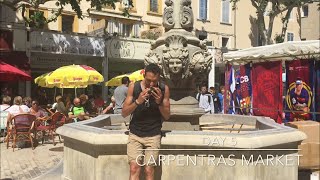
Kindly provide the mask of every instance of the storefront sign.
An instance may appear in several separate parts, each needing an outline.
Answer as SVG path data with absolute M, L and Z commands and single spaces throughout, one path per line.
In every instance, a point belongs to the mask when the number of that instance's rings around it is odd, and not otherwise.
M 77 64 L 86 64 L 86 61 L 81 59 L 77 59 L 68 57 L 47 57 L 39 55 L 33 55 L 32 53 L 30 63 L 31 61 L 31 68 L 46 69 L 51 69 L 53 70 L 60 67 L 68 65 Z
M 109 57 L 113 58 L 130 59 L 137 59 L 144 60 L 144 58 L 145 54 L 149 51 L 150 47 L 150 43 L 148 41 L 144 42 L 125 39 L 121 39 L 117 38 L 118 39 L 112 39 L 108 41 L 107 45 L 108 49 Z
M 97 56 L 104 57 L 104 51 L 105 43 L 103 38 L 100 38 L 84 36 L 64 34 L 54 33 L 50 32 L 32 31 L 30 37 L 30 43 L 31 41 L 30 48 L 31 52 L 40 52 L 60 54 L 84 55 L 89 56 Z

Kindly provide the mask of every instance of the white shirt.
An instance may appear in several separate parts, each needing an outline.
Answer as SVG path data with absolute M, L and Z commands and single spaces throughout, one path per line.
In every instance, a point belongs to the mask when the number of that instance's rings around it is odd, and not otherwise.
M 10 106 L 10 105 L 5 104 L 1 104 L 0 107 L 0 111 L 7 111 Z
M 14 116 L 18 114 L 25 113 L 29 113 L 30 111 L 31 110 L 27 107 L 29 106 L 23 105 L 18 106 L 20 105 L 12 105 L 11 107 L 6 110 L 7 111 L 12 115 Z M 19 108 L 20 107 L 22 108 Z
M 196 99 L 198 100 L 199 99 L 199 103 L 199 107 L 205 110 L 206 113 L 211 112 L 209 113 L 214 113 L 214 107 L 212 98 L 211 94 L 202 94 L 198 93 Z M 208 98 L 210 99 L 210 104 L 208 99 Z M 199 98 L 199 94 L 200 96 L 200 100 Z

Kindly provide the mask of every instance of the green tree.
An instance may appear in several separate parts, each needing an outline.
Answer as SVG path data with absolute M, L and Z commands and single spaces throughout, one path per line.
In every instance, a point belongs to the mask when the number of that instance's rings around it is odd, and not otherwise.
M 55 10 L 52 10 L 52 14 L 50 17 L 46 18 L 45 19 L 44 14 L 38 7 L 48 1 L 44 0 L 0 0 L 0 5 L 2 6 L 6 6 L 15 11 L 21 10 L 22 16 L 26 23 L 30 26 L 30 25 L 34 26 L 38 28 L 42 28 L 47 24 L 53 21 L 56 21 L 58 17 L 63 11 L 65 6 L 69 4 L 71 5 L 73 11 L 77 14 L 78 18 L 82 19 L 83 15 L 82 12 L 83 8 L 82 10 L 80 7 L 81 0 L 57 0 L 55 4 L 56 6 Z M 118 0 L 87 0 L 85 1 L 90 2 L 91 6 L 91 8 L 95 8 L 96 10 L 100 10 L 105 6 L 110 6 L 114 8 L 115 8 L 115 3 L 120 1 Z M 129 0 L 128 3 L 129 3 L 123 11 L 123 15 L 125 16 L 129 16 L 129 10 L 133 7 L 132 0 Z M 26 17 L 26 8 L 30 8 L 34 10 L 34 14 L 29 17 Z
M 312 3 L 314 1 L 310 0 L 250 0 L 252 5 L 256 10 L 257 19 L 257 23 L 259 35 L 260 41 L 261 39 L 261 44 L 264 45 L 272 44 L 272 34 L 274 21 L 277 16 L 281 16 L 281 19 L 283 24 L 281 32 L 281 34 L 277 35 L 276 34 L 275 41 L 278 42 L 283 42 L 287 29 L 287 27 L 292 10 L 296 7 L 300 9 L 302 6 L 308 3 Z M 237 9 L 237 2 L 241 1 L 239 0 L 230 0 L 233 4 L 233 9 Z M 266 13 L 269 18 L 269 22 L 268 23 L 265 21 L 265 17 Z M 298 16 L 300 16 L 300 11 L 298 11 Z M 270 9 L 266 8 L 270 7 Z

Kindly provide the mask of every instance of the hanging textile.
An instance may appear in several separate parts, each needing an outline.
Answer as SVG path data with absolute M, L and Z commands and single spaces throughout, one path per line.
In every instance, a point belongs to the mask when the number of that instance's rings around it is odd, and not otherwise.
M 287 88 L 286 97 L 286 109 L 293 112 L 287 112 L 285 117 L 286 121 L 309 120 L 312 118 L 309 112 L 314 110 L 312 102 L 313 97 L 312 97 L 314 73 L 314 60 L 295 60 L 293 61 L 286 61 L 286 80 L 287 78 L 286 84 Z
M 254 115 L 261 116 L 266 116 L 271 118 L 275 120 L 279 123 L 282 123 L 282 82 L 282 66 L 280 61 L 273 61 L 275 62 L 261 63 L 254 63 L 252 70 L 252 77 L 253 99 L 253 103 L 252 103 Z

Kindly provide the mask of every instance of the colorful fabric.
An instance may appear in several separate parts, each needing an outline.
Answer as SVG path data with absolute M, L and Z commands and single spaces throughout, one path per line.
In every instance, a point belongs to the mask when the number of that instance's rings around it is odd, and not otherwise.
M 227 93 L 226 100 L 227 98 L 228 105 L 227 103 L 228 108 L 227 110 L 227 114 L 235 114 L 235 105 L 234 100 L 236 99 L 235 94 L 236 87 L 235 72 L 234 68 L 231 65 L 229 68 L 230 74 L 228 71 L 228 89 L 226 89 Z
M 230 99 L 231 97 L 230 86 L 229 82 L 231 73 L 231 67 L 233 67 L 229 64 L 226 64 L 225 71 L 225 87 L 224 98 L 225 96 L 223 103 L 224 103 L 223 107 L 224 107 L 223 111 L 224 113 L 228 113 L 229 111 Z
M 312 103 L 313 99 L 312 95 L 314 80 L 313 81 L 314 65 L 314 60 L 297 60 L 293 61 L 286 61 L 286 80 L 287 78 L 286 84 L 287 88 L 286 101 L 286 109 L 293 112 L 286 112 L 286 121 L 303 120 L 310 120 L 311 118 L 309 112 L 314 110 L 314 104 Z M 296 90 L 297 89 L 296 82 L 297 78 L 301 78 L 302 82 L 302 88 L 301 93 Z M 302 112 L 296 112 L 300 110 Z
M 315 74 L 316 72 L 316 81 L 315 96 L 315 103 L 316 101 L 315 106 L 316 112 L 320 113 L 320 61 L 316 61 L 315 67 L 316 70 Z M 320 114 L 317 114 L 315 120 L 320 122 Z
M 245 64 L 247 65 L 241 65 L 240 68 L 240 91 L 241 95 L 240 104 L 242 114 L 248 115 L 250 113 L 251 103 L 251 96 L 252 92 L 251 81 L 251 69 L 250 64 Z
M 271 118 L 275 120 L 279 123 L 282 123 L 282 92 L 282 66 L 280 61 L 273 61 L 275 62 L 261 63 L 257 63 L 253 65 L 252 72 L 252 77 L 253 99 L 252 105 L 253 107 L 253 114 L 259 116 L 266 116 Z

